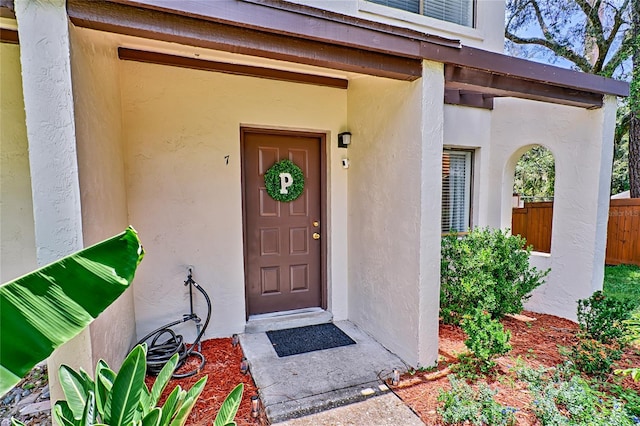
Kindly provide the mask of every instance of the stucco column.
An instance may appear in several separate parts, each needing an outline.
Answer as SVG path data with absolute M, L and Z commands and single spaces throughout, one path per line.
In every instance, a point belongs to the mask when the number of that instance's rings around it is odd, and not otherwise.
M 83 248 L 81 213 L 71 77 L 69 30 L 64 0 L 15 0 L 15 10 L 20 41 L 20 54 L 32 188 L 35 236 L 38 264 L 43 265 Z M 48 361 L 52 402 L 63 397 L 57 378 L 57 367 L 62 363 L 92 372 L 90 333 L 86 330 L 73 340 L 53 353 Z
M 616 121 L 617 101 L 616 97 L 608 95 L 604 97 L 604 104 L 601 109 L 592 112 L 599 115 L 601 133 L 594 135 L 596 142 L 601 142 L 601 156 L 597 194 L 597 205 L 595 227 L 595 233 L 593 269 L 591 286 L 593 291 L 602 290 L 604 277 L 604 267 L 607 239 L 607 231 L 609 212 L 611 179 L 614 144 L 614 137 Z
M 421 179 L 420 240 L 419 307 L 419 329 L 418 358 L 421 366 L 435 365 L 438 355 L 440 265 L 441 231 L 442 156 L 444 133 L 444 72 L 442 63 L 423 61 L 422 84 L 422 94 L 423 98 L 421 115 L 422 137 Z

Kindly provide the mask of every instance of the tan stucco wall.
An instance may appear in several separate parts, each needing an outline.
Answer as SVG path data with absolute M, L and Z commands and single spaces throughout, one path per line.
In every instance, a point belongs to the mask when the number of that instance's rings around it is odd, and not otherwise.
M 213 302 L 213 316 L 205 337 L 226 336 L 244 330 L 245 316 L 240 147 L 240 125 L 301 129 L 328 133 L 329 195 L 328 240 L 329 308 L 337 319 L 347 319 L 346 190 L 347 173 L 340 165 L 342 150 L 337 150 L 337 133 L 346 128 L 346 90 L 128 62 L 121 62 L 121 73 L 127 192 L 129 219 L 139 231 L 147 253 L 139 269 L 134 290 L 138 337 L 165 323 L 181 318 L 189 309 L 188 288 L 183 286 L 189 264 L 194 266 L 194 279 L 207 291 Z M 201 316 L 207 313 L 203 298 L 196 294 L 196 309 Z M 188 339 L 193 336 L 193 324 L 181 331 Z
M 389 7 L 363 0 L 290 0 L 290 1 L 361 18 L 372 21 L 380 22 L 395 26 L 414 29 L 414 30 L 433 35 L 437 35 L 447 38 L 459 40 L 465 45 L 502 53 L 504 49 L 504 34 L 505 0 L 475 0 L 476 14 L 476 26 L 472 28 Z
M 0 216 L 0 282 L 5 282 L 37 268 L 36 256 L 29 161 L 20 65 L 20 49 L 18 45 L 0 43 Z
M 119 62 L 114 44 L 109 35 L 89 30 L 71 27 L 71 50 L 73 85 L 83 227 L 83 237 L 85 245 L 91 245 L 123 231 L 128 225 L 122 134 L 122 119 L 119 80 Z M 90 325 L 92 351 L 94 363 L 102 357 L 113 369 L 118 367 L 135 341 L 135 320 L 133 298 L 133 289 L 129 289 Z
M 437 358 L 439 273 L 440 163 L 442 144 L 442 65 L 425 62 L 424 78 L 412 83 L 369 77 L 353 80 L 349 89 L 349 124 L 355 136 L 349 152 L 352 163 L 349 173 L 349 281 L 350 285 L 349 318 L 388 348 L 412 365 L 431 365 Z

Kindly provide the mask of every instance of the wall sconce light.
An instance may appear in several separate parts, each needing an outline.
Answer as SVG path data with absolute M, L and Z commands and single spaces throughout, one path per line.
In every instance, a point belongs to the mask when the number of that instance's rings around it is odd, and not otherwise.
M 348 148 L 351 142 L 351 133 L 349 132 L 343 132 L 338 134 L 338 147 L 341 148 Z

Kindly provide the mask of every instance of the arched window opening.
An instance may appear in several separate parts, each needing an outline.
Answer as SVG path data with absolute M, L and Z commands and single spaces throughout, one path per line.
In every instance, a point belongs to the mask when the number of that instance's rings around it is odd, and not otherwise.
M 550 253 L 551 247 L 554 190 L 555 182 L 555 161 L 552 153 L 545 147 L 536 145 L 524 153 L 516 163 L 513 190 L 512 233 L 524 237 L 527 241 L 527 245 L 532 245 L 534 251 Z

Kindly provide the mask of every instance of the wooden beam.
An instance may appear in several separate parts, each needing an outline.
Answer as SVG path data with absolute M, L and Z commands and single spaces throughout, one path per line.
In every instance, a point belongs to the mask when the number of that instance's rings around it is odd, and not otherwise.
M 570 70 L 474 48 L 464 46 L 459 49 L 454 49 L 444 46 L 439 46 L 422 42 L 422 53 L 424 58 L 462 67 L 475 69 L 512 77 L 514 79 L 533 81 L 558 87 L 563 87 L 585 92 L 623 96 L 629 96 L 629 83 L 600 76 Z
M 471 92 L 457 89 L 445 88 L 444 104 L 458 105 L 493 110 L 493 96 L 489 96 L 479 92 Z
M 153 10 L 142 9 L 103 0 L 88 1 L 78 0 L 68 0 L 67 8 L 70 19 L 74 25 L 104 31 L 236 53 L 311 65 L 396 79 L 412 81 L 420 77 L 422 73 L 422 60 L 408 58 L 343 46 L 333 45 L 292 36 L 268 33 L 246 28 Z
M 13 0 L 0 0 L 0 17 L 14 19 L 16 18 L 14 10 L 14 4 Z
M 515 97 L 586 108 L 597 108 L 603 106 L 603 94 L 589 92 L 511 77 L 473 69 L 447 65 L 445 69 L 445 85 L 447 89 L 456 89 L 482 93 L 486 95 Z
M 420 59 L 420 41 L 435 42 L 452 47 L 459 47 L 461 41 L 434 36 L 413 30 L 383 24 L 307 6 L 272 0 L 241 0 L 189 1 L 161 0 L 111 0 L 117 3 L 176 14 L 283 35 L 292 35 L 306 39 L 327 42 L 338 45 L 360 48 L 365 46 L 367 50 Z
M 343 89 L 348 89 L 348 80 L 343 79 L 267 68 L 206 60 L 172 55 L 161 53 L 137 50 L 120 47 L 118 50 L 119 59 L 148 63 L 180 67 L 184 68 L 225 73 L 228 74 L 248 76 L 283 81 L 315 85 Z
M 6 29 L 4 28 L 0 28 L 0 42 L 4 43 L 13 44 L 19 44 L 19 39 L 17 30 Z

